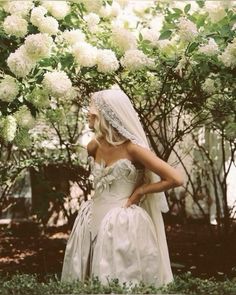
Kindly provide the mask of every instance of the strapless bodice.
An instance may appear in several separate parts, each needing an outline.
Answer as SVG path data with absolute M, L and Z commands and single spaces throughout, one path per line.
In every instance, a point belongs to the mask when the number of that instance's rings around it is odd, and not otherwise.
M 95 199 L 99 198 L 100 199 L 106 198 L 107 195 L 111 199 L 121 199 L 119 198 L 125 199 L 131 195 L 137 183 L 142 179 L 143 175 L 143 169 L 137 169 L 134 165 L 129 159 L 125 158 L 120 159 L 116 161 L 112 164 L 108 166 L 105 165 L 105 162 L 97 163 L 92 156 L 89 156 L 89 161 L 91 168 L 91 172 L 93 176 L 94 187 L 95 193 L 93 198 Z
M 93 177 L 94 189 L 94 194 L 92 200 L 92 215 L 91 226 L 92 236 L 95 237 L 99 226 L 101 221 L 107 212 L 113 208 L 122 207 L 126 201 L 131 195 L 136 188 L 137 184 L 141 182 L 144 174 L 144 170 L 136 168 L 130 160 L 126 158 L 120 159 L 116 161 L 112 164 L 107 167 L 103 161 L 100 163 L 96 162 L 92 156 L 89 156 L 88 159 L 91 169 L 91 173 Z

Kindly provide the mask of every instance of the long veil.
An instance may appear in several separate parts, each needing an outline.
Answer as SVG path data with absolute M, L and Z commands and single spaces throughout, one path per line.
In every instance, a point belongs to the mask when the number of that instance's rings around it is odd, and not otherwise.
M 96 107 L 103 115 L 108 122 L 121 134 L 135 144 L 139 145 L 150 150 L 147 138 L 139 119 L 138 115 L 128 97 L 121 89 L 109 89 L 96 92 L 92 94 L 92 101 Z M 161 257 L 160 271 L 162 284 L 166 284 L 174 280 L 171 268 L 165 230 L 162 213 L 169 211 L 169 207 L 164 192 L 154 193 L 146 195 L 140 206 L 146 210 L 152 219 L 154 224 L 157 237 L 159 250 Z M 145 178 L 152 182 L 156 182 L 160 180 L 159 176 L 146 168 L 145 173 Z

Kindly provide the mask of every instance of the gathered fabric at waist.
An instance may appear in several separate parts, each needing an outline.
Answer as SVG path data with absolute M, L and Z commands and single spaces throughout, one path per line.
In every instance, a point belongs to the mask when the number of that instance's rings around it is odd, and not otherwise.
M 101 196 L 93 199 L 92 203 L 91 212 L 91 221 L 90 223 L 92 238 L 93 241 L 96 236 L 98 231 L 102 220 L 104 217 L 110 210 L 114 208 L 121 207 L 125 204 L 129 197 L 129 196 L 126 197 L 122 196 L 118 196 L 116 195 L 113 199 L 111 195 L 103 195 Z

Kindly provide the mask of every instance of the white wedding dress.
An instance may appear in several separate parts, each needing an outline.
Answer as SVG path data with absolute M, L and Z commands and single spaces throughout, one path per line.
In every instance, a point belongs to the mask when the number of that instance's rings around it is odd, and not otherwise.
M 142 281 L 147 284 L 152 284 L 158 287 L 164 283 L 160 270 L 161 259 L 157 240 L 158 238 L 151 218 L 145 210 L 137 205 L 133 205 L 127 208 L 122 207 L 126 202 L 143 176 L 143 170 L 136 168 L 129 159 L 121 159 L 106 167 L 104 163 L 99 163 L 95 162 L 93 157 L 89 156 L 89 160 L 91 167 L 91 172 L 94 177 L 94 185 L 95 193 L 93 199 L 82 203 L 80 208 L 67 244 L 63 264 L 61 281 L 71 281 L 76 279 L 83 280 L 93 276 L 98 276 L 101 282 L 105 284 L 110 280 L 117 277 L 121 283 L 126 282 L 138 283 Z

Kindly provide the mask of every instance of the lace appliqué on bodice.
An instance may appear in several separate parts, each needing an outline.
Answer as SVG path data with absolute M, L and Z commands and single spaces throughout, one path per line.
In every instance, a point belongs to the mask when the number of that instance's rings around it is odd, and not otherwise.
M 100 193 L 105 190 L 109 190 L 109 189 L 114 182 L 115 181 L 121 180 L 123 178 L 126 182 L 135 184 L 138 180 L 141 175 L 142 175 L 143 171 L 142 169 L 137 169 L 134 165 L 129 159 L 123 158 L 116 161 L 112 164 L 108 166 L 106 166 L 105 162 L 101 160 L 101 163 L 96 162 L 92 156 L 87 157 L 91 168 L 91 172 L 94 178 L 94 187 L 96 191 Z

